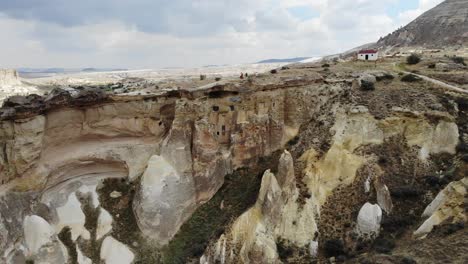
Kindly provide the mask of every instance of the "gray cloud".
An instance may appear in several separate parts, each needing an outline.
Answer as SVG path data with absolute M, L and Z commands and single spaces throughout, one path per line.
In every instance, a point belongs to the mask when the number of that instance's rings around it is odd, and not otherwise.
M 392 18 L 385 14 L 385 8 L 401 0 L 196 0 L 20 0 L 0 1 L 0 33 L 9 39 L 0 43 L 1 67 L 124 67 L 135 68 L 177 66 L 197 66 L 211 64 L 246 63 L 274 57 L 314 56 L 339 52 L 375 40 L 391 31 L 400 25 L 399 18 Z M 305 21 L 292 16 L 287 8 L 294 6 L 311 6 L 319 15 Z M 424 2 L 437 0 L 419 0 Z
M 0 11 L 14 18 L 34 20 L 51 23 L 67 27 L 98 23 L 111 20 L 118 20 L 130 25 L 134 25 L 139 30 L 145 32 L 172 34 L 183 36 L 188 36 L 212 34 L 231 28 L 240 31 L 250 30 L 246 25 L 246 20 L 253 16 L 255 12 L 265 1 L 231 0 L 138 0 L 82 0 L 78 1 L 58 0 L 16 0 L 14 1 L 0 1 Z

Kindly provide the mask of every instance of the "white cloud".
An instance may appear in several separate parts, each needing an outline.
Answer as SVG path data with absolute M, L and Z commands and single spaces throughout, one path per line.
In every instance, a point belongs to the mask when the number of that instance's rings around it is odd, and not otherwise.
M 1 67 L 119 67 L 138 68 L 180 66 L 197 66 L 211 64 L 244 63 L 253 62 L 263 59 L 302 56 L 314 56 L 340 52 L 373 41 L 395 29 L 401 23 L 434 6 L 439 0 L 421 0 L 418 9 L 405 12 L 395 19 L 385 13 L 387 7 L 402 0 L 202 0 L 174 0 L 170 1 L 154 0 L 113 1 L 103 0 L 93 9 L 95 1 L 83 0 L 69 6 L 58 0 L 37 0 L 48 8 L 29 7 L 29 11 L 23 9 L 31 3 L 26 0 L 18 0 L 10 3 L 0 3 L 0 34 L 9 40 L 0 42 Z M 319 14 L 310 19 L 304 20 L 293 17 L 287 8 L 308 6 Z
M 445 0 L 419 0 L 419 4 L 417 9 L 409 10 L 402 12 L 399 16 L 399 26 L 403 26 L 407 24 L 418 17 L 419 16 L 430 9 L 443 2 Z

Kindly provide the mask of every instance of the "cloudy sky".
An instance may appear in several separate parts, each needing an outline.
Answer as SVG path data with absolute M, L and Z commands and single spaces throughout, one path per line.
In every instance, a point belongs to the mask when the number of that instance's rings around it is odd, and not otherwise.
M 136 68 L 189 67 L 216 64 L 227 64 L 248 63 L 270 58 L 283 58 L 301 56 L 315 56 L 336 53 L 367 43 L 372 42 L 414 19 L 423 12 L 437 5 L 443 0 L 0 0 L 0 67 L 109 67 Z

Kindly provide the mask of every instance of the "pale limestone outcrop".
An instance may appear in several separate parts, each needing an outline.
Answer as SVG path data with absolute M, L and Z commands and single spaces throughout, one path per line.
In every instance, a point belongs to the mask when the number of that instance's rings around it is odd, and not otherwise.
M 138 224 L 143 233 L 154 240 L 158 244 L 163 245 L 167 243 L 175 234 L 180 226 L 191 213 L 194 205 L 194 185 L 190 177 L 184 177 L 163 157 L 155 155 L 151 157 L 148 163 L 148 167 L 142 177 L 140 189 L 138 195 L 133 204 L 135 214 L 138 220 Z M 191 207 L 186 205 L 193 205 Z
M 20 77 L 17 71 L 13 69 L 0 69 L 0 103 L 5 99 L 10 96 L 17 95 L 25 95 L 33 93 L 41 93 L 36 87 L 22 82 Z
M 378 204 L 365 203 L 361 208 L 358 214 L 357 221 L 357 225 L 356 230 L 358 234 L 366 238 L 374 238 L 378 236 L 380 232 L 380 226 L 382 218 L 382 211 Z
M 466 223 L 467 219 L 465 210 L 468 184 L 468 178 L 464 177 L 462 180 L 451 183 L 439 193 L 433 201 L 427 206 L 422 215 L 422 217 L 427 218 L 421 226 L 414 232 L 414 236 L 421 238 L 423 238 L 432 231 L 434 227 L 446 221 L 453 223 L 461 222 Z
M 63 206 L 56 208 L 57 216 L 57 220 L 56 229 L 57 233 L 65 227 L 69 227 L 71 232 L 71 237 L 73 241 L 74 241 L 80 237 L 87 240 L 90 239 L 90 235 L 89 231 L 85 227 L 85 216 L 81 208 L 81 204 L 77 197 L 75 193 L 71 193 Z
M 38 253 L 39 249 L 43 246 L 51 241 L 52 237 L 55 233 L 52 227 L 42 218 L 38 216 L 33 215 L 31 216 L 27 216 L 24 221 L 24 229 L 25 241 L 31 255 Z
M 17 85 L 21 85 L 21 82 L 18 74 L 16 70 L 12 69 L 0 69 L 0 86 L 6 86 Z
M 33 215 L 31 216 L 27 216 L 24 221 L 24 238 L 27 249 L 26 256 L 28 259 L 32 259 L 36 263 L 46 264 L 47 263 L 67 263 L 68 257 L 66 249 L 60 241 L 59 241 L 53 228 L 49 223 L 39 216 Z
M 103 240 L 100 252 L 100 258 L 107 264 L 128 264 L 132 263 L 135 257 L 132 251 L 129 250 L 127 246 L 113 238 L 112 236 L 108 236 Z

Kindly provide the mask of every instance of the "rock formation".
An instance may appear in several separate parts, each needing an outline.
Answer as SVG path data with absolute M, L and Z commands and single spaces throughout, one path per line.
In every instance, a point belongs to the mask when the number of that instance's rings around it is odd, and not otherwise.
M 0 102 L 6 98 L 10 96 L 17 95 L 25 95 L 33 93 L 38 93 L 39 91 L 34 86 L 25 84 L 22 82 L 16 70 L 12 69 L 0 69 Z
M 457 94 L 447 94 L 434 90 L 423 90 L 417 83 L 385 89 L 384 83 L 375 78 L 376 90 L 364 91 L 354 85 L 364 73 L 326 73 L 312 67 L 292 66 L 287 69 L 242 80 L 214 84 L 188 90 L 171 90 L 145 95 L 110 94 L 96 88 L 56 89 L 46 96 L 17 96 L 7 99 L 0 111 L 0 242 L 0 263 L 13 263 L 17 260 L 90 263 L 184 263 L 196 261 L 203 263 L 300 263 L 329 258 L 353 258 L 366 250 L 370 252 L 398 233 L 432 234 L 432 227 L 453 220 L 463 222 L 461 201 L 466 194 L 465 178 L 466 98 Z M 444 188 L 424 215 L 430 220 L 419 219 L 424 207 Z M 448 174 L 431 182 L 426 176 Z

